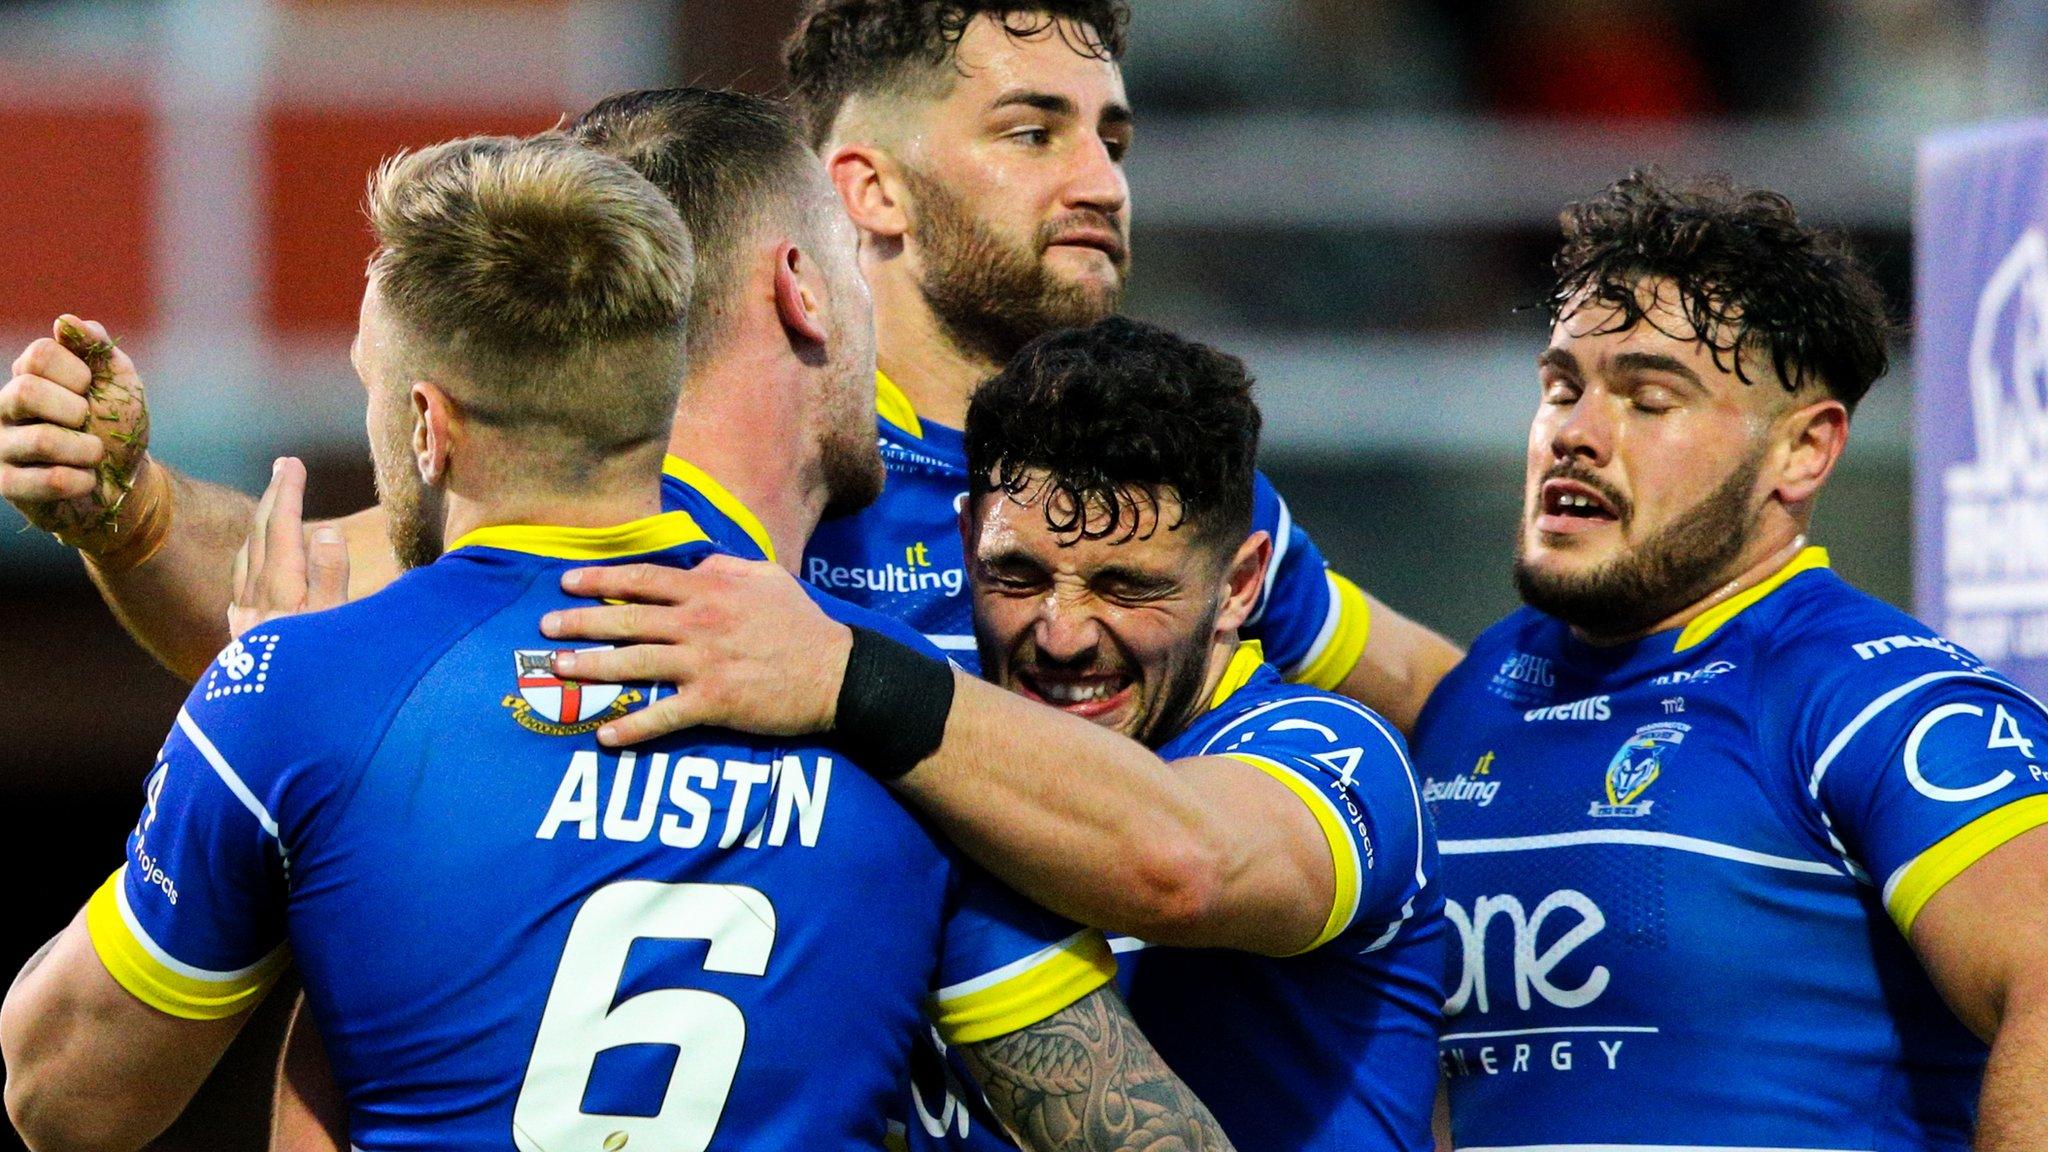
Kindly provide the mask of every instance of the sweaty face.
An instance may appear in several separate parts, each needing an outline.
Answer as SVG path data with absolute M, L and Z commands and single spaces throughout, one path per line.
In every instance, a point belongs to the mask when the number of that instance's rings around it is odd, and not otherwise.
M 993 17 L 981 16 L 968 26 L 955 55 L 960 74 L 943 97 L 920 107 L 925 129 L 904 159 L 910 198 L 911 242 L 918 256 L 923 297 L 961 346 L 998 363 L 1007 360 L 1024 342 L 1049 330 L 1088 325 L 1119 309 L 1128 273 L 1128 188 L 1122 161 L 1131 137 L 1131 118 L 1117 64 L 1075 51 L 1089 34 L 1068 22 L 1053 22 L 1040 29 L 1027 13 L 1011 19 L 1024 34 L 1011 34 Z
M 968 529 L 969 573 L 974 595 L 977 640 L 984 676 L 1008 689 L 1157 746 L 1181 731 L 1199 709 L 1225 593 L 1224 562 L 1186 526 L 1167 528 L 1178 521 L 1178 503 L 1168 494 L 1163 508 L 1141 503 L 1141 534 L 1127 540 L 1121 527 L 1105 540 L 1076 540 L 1072 533 L 1058 534 L 1048 525 L 1044 500 L 1055 500 L 1055 516 L 1063 522 L 1069 506 L 1061 493 L 1047 494 L 1041 478 L 1015 497 L 999 491 L 979 497 Z
M 359 317 L 359 330 L 350 355 L 367 393 L 366 425 L 372 455 L 378 500 L 389 516 L 388 534 L 400 567 L 410 569 L 432 563 L 443 551 L 443 516 L 438 492 L 429 492 L 419 474 L 412 449 L 413 414 L 405 376 L 398 368 L 397 329 L 383 314 L 373 279 L 365 294 Z
M 1665 288 L 1642 322 L 1615 332 L 1612 308 L 1593 302 L 1563 317 L 1539 361 L 1541 400 L 1528 443 L 1524 517 L 1514 572 L 1523 600 L 1601 639 L 1637 635 L 1712 594 L 1741 571 L 1770 488 L 1763 481 L 1771 419 L 1788 395 L 1768 370 L 1750 367 L 1751 384 L 1715 362 Z

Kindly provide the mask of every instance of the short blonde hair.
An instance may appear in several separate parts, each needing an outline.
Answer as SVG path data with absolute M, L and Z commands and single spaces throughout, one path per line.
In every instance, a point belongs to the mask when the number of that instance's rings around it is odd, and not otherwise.
M 666 439 L 682 382 L 694 269 L 690 235 L 667 197 L 626 165 L 552 133 L 532 138 L 473 137 L 392 156 L 371 180 L 367 210 L 380 247 L 371 265 L 386 315 L 398 322 L 407 370 L 442 385 L 469 416 L 487 425 L 535 433 L 537 448 L 611 451 Z

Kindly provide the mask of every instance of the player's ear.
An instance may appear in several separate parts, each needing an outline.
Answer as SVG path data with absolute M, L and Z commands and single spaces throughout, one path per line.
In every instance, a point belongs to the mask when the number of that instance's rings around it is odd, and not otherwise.
M 1831 396 L 1793 409 L 1779 419 L 1774 453 L 1777 470 L 1775 494 L 1782 503 L 1795 507 L 1810 503 L 1828 479 L 1846 447 L 1849 424 L 1847 407 Z
M 850 218 L 863 234 L 886 242 L 900 242 L 910 227 L 907 198 L 898 164 L 887 153 L 869 144 L 851 143 L 838 146 L 826 159 L 828 174 Z
M 413 416 L 412 445 L 420 478 L 430 486 L 439 486 L 448 471 L 459 416 L 451 398 L 440 387 L 430 382 L 420 381 L 413 384 L 410 393 Z
M 821 345 L 827 342 L 830 333 L 823 314 L 826 294 L 819 263 L 793 243 L 785 240 L 778 245 L 775 254 L 774 289 L 778 315 L 785 329 L 808 344 Z
M 1266 570 L 1272 555 L 1272 540 L 1269 533 L 1261 530 L 1254 532 L 1240 544 L 1231 557 L 1223 573 L 1222 598 L 1217 623 L 1218 630 L 1233 631 L 1242 626 L 1254 610 L 1262 593 Z

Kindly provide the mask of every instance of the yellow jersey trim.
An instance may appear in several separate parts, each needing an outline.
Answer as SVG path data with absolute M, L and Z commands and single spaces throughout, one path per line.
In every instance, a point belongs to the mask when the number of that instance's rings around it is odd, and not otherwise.
M 877 413 L 881 419 L 911 436 L 921 440 L 923 436 L 921 421 L 907 396 L 879 368 L 876 374 L 877 394 L 876 401 Z
M 916 439 L 924 440 L 924 420 L 918 419 L 918 411 L 909 404 L 909 396 L 903 396 L 903 390 L 881 369 L 874 369 L 874 413 Z
M 693 464 L 673 455 L 666 455 L 663 464 L 663 473 L 695 491 L 741 528 L 762 552 L 768 561 L 779 563 L 769 534 L 756 515 L 711 476 Z
M 213 980 L 175 971 L 154 954 L 155 950 L 141 938 L 121 908 L 124 867 L 116 870 L 89 900 L 86 911 L 87 929 L 96 954 L 115 981 L 144 1004 L 174 1017 L 192 1020 L 215 1020 L 233 1016 L 252 1008 L 285 969 L 289 957 L 282 945 L 251 968 Z
M 1264 662 L 1262 643 L 1255 641 L 1241 641 L 1233 653 L 1215 690 L 1212 694 L 1206 710 L 1214 710 L 1246 685 Z
M 1360 661 L 1370 633 L 1370 607 L 1365 595 L 1358 585 L 1331 569 L 1327 574 L 1332 596 L 1332 612 L 1336 614 L 1335 628 L 1327 643 L 1290 679 L 1325 690 L 1334 691 L 1345 681 Z
M 1312 943 L 1292 955 L 1307 953 L 1323 946 L 1349 927 L 1357 915 L 1362 887 L 1362 863 L 1345 820 L 1326 797 L 1300 775 L 1265 757 L 1243 752 L 1229 752 L 1222 755 L 1251 765 L 1283 784 L 1307 805 L 1322 831 L 1331 851 L 1334 876 L 1334 900 L 1323 928 Z
M 447 548 L 450 552 L 467 547 L 486 547 L 559 559 L 581 561 L 604 560 L 660 551 L 709 538 L 686 512 L 669 512 L 603 528 L 523 525 L 490 525 L 465 533 Z
M 937 992 L 928 998 L 927 1011 L 932 1023 L 949 1044 L 972 1044 L 1012 1033 L 1054 1015 L 1112 980 L 1117 969 L 1114 956 L 1101 932 L 1086 929 L 1008 969 L 1000 970 L 994 982 L 973 981 Z
M 2034 795 L 2018 799 L 1981 816 L 1936 843 L 1900 869 L 1886 885 L 1885 904 L 1902 933 L 1910 935 L 1913 924 L 1928 901 L 1948 883 L 1994 849 L 2025 832 L 2048 823 L 2048 795 Z
M 1803 549 L 1775 573 L 1758 584 L 1700 614 L 1685 626 L 1676 640 L 1673 652 L 1683 652 L 1703 642 L 1719 629 L 1747 609 L 1763 599 L 1796 575 L 1808 570 L 1830 567 L 1829 555 L 1824 547 L 1810 546 Z

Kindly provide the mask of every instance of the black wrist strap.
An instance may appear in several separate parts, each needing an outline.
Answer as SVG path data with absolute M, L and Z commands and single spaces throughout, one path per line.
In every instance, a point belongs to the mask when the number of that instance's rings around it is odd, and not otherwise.
M 868 773 L 886 782 L 900 778 L 937 750 L 941 743 L 955 693 L 952 668 L 874 630 L 852 625 L 852 645 L 839 693 L 831 742 Z

